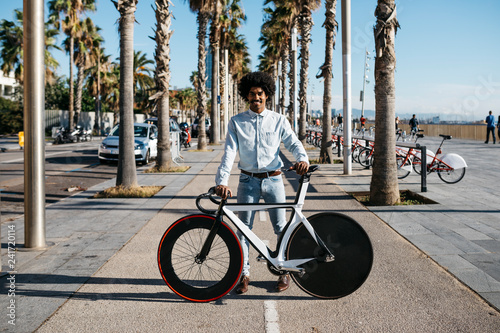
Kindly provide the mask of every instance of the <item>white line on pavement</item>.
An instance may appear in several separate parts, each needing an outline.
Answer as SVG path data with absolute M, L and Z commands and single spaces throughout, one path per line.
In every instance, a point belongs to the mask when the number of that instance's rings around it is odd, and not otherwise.
M 23 161 L 24 161 L 24 156 L 23 158 L 19 158 L 17 159 L 11 160 L 0 162 L 1 163 L 3 164 L 12 163 Z M 57 155 L 65 154 L 69 153 L 66 151 L 63 151 L 54 153 L 46 154 L 45 156 L 46 158 L 49 157 Z
M 264 301 L 264 307 L 265 325 L 265 329 L 266 333 L 278 333 L 280 332 L 279 327 L 279 320 L 278 313 L 276 309 L 276 302 L 272 300 L 266 300 L 268 301 Z

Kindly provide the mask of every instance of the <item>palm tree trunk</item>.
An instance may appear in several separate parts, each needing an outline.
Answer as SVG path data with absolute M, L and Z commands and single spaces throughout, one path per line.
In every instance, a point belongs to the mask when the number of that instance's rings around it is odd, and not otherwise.
M 69 45 L 70 51 L 70 62 L 69 83 L 69 128 L 70 130 L 74 128 L 74 86 L 73 75 L 74 53 L 74 37 L 70 35 L 70 47 Z
M 377 24 L 375 28 L 375 45 L 376 49 L 375 72 L 375 100 L 376 104 L 375 133 L 374 160 L 372 177 L 370 187 L 370 201 L 377 205 L 392 205 L 400 201 L 397 173 L 395 146 L 396 141 L 394 128 L 395 110 L 395 80 L 394 75 L 396 63 L 395 48 L 395 34 L 399 25 L 396 19 L 396 6 L 394 0 L 379 0 L 375 13 Z
M 171 22 L 171 14 L 169 10 L 169 0 L 156 0 L 156 33 L 155 37 L 156 43 L 156 49 L 155 53 L 156 67 L 155 79 L 157 88 L 160 95 L 158 105 L 158 124 L 159 128 L 158 147 L 158 153 L 156 167 L 159 170 L 167 170 L 171 167 L 172 161 L 170 145 L 169 118 L 169 91 L 170 71 L 169 67 L 170 57 L 170 38 L 173 32 L 170 30 Z
M 79 61 L 78 60 L 77 67 L 77 82 L 76 89 L 75 108 L 74 123 L 76 127 L 78 124 L 79 116 L 82 110 L 82 96 L 83 90 L 84 72 L 84 68 L 83 64 Z
M 211 142 L 214 144 L 219 144 L 220 138 L 220 125 L 219 121 L 220 119 L 219 115 L 218 92 L 219 64 L 219 47 L 218 43 L 214 43 L 216 44 L 212 44 L 212 94 L 211 130 L 210 134 L 211 136 Z
M 290 70 L 288 71 L 289 83 L 289 97 L 288 114 L 288 118 L 290 122 L 292 125 L 293 130 L 296 131 L 296 130 L 293 126 L 295 125 L 293 124 L 294 118 L 294 103 L 298 103 L 297 102 L 294 97 L 294 80 L 296 80 L 296 77 L 294 77 L 294 72 L 293 68 L 294 64 L 292 45 L 293 44 L 291 40 L 288 44 L 289 52 L 289 58 L 288 56 L 289 66 Z M 291 31 L 294 28 L 292 27 Z
M 313 22 L 310 10 L 308 9 L 300 15 L 301 41 L 300 55 L 301 61 L 299 92 L 299 112 L 300 116 L 299 123 L 299 139 L 305 146 L 306 136 L 306 129 L 307 121 L 306 117 L 307 111 L 307 97 L 308 79 L 309 57 L 310 54 L 309 47 L 311 40 L 311 30 Z
M 284 113 L 284 109 L 286 96 L 286 78 L 288 74 L 289 49 L 288 43 L 285 42 L 282 53 L 281 57 L 282 59 L 281 64 L 282 62 L 281 69 L 280 85 L 279 100 L 280 111 L 283 115 Z
M 333 52 L 335 45 L 335 36 L 337 25 L 335 18 L 336 12 L 336 0 L 326 0 L 325 8 L 326 7 L 324 26 L 326 30 L 325 57 L 325 62 L 321 69 L 322 69 L 321 77 L 323 77 L 324 81 L 323 106 L 323 133 L 320 154 L 320 163 L 333 163 L 333 155 L 331 147 L 332 146 L 331 119 L 332 78 Z
M 205 118 L 207 106 L 206 97 L 206 47 L 205 42 L 209 16 L 207 13 L 200 11 L 197 18 L 198 24 L 198 75 L 197 98 L 198 103 L 197 110 L 197 115 L 199 119 L 198 126 L 198 150 L 207 150 L 207 141 L 205 123 Z
M 136 165 L 134 153 L 134 130 L 133 125 L 134 121 L 133 112 L 134 95 L 133 82 L 133 60 L 134 52 L 133 45 L 135 14 L 137 0 L 123 0 L 118 2 L 118 9 L 120 13 L 119 25 L 120 37 L 120 99 L 119 103 L 120 115 L 120 124 L 119 133 L 120 137 L 119 144 L 119 156 L 116 185 L 128 188 L 138 186 L 136 171 Z

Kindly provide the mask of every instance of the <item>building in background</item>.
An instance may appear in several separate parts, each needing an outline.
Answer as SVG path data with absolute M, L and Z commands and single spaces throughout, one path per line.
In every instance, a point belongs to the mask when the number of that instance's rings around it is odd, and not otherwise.
M 12 95 L 14 92 L 15 87 L 19 86 L 19 85 L 14 78 L 14 73 L 10 73 L 10 75 L 8 76 L 4 76 L 4 72 L 0 71 L 0 97 L 6 98 L 8 99 L 12 99 Z

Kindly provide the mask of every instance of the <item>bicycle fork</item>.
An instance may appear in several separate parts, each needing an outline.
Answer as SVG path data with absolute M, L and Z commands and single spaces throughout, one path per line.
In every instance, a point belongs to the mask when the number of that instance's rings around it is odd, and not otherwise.
M 222 199 L 217 210 L 215 220 L 207 237 L 201 249 L 199 254 L 195 258 L 195 263 L 199 264 L 203 263 L 206 259 L 209 253 L 216 235 L 221 224 L 223 220 L 222 208 L 226 203 L 227 199 Z

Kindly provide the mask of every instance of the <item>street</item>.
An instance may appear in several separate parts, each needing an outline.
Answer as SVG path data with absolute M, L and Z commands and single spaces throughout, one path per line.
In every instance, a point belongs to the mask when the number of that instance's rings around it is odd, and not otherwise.
M 52 204 L 79 191 L 83 190 L 116 176 L 116 164 L 100 165 L 97 155 L 97 151 L 100 140 L 93 141 L 58 145 L 47 145 L 45 169 L 46 179 L 46 205 Z M 24 214 L 24 150 L 9 150 L 0 154 L 0 172 L 2 176 L 0 180 L 1 222 L 7 222 L 20 215 Z M 77 191 L 70 191 L 76 187 Z

